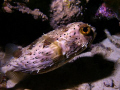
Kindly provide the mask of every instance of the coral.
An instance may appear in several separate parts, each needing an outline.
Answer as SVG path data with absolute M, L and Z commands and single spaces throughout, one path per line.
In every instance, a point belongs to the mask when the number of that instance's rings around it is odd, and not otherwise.
M 79 22 L 82 18 L 83 12 L 84 7 L 82 6 L 86 3 L 82 4 L 84 3 L 79 0 L 54 0 L 50 6 L 50 13 L 51 11 L 50 18 L 51 16 L 50 21 L 51 27 L 52 25 L 54 29 L 55 28 L 61 25 L 65 25 L 71 22 L 74 22 L 79 20 Z
M 105 32 L 110 41 L 118 48 L 120 48 L 120 40 L 119 36 L 115 35 L 117 36 L 111 36 L 110 32 L 107 30 L 105 30 Z
M 23 13 L 25 13 L 33 15 L 34 19 L 36 19 L 41 18 L 44 22 L 44 20 L 48 20 L 48 17 L 44 14 L 38 9 L 36 9 L 32 10 L 23 3 L 15 2 L 13 3 L 17 5 L 15 6 L 11 5 L 10 2 L 6 1 L 5 1 L 3 5 L 4 5 L 3 9 L 8 13 L 12 13 L 13 10 L 17 10 Z M 24 2 L 29 2 L 27 1 L 26 1 Z
M 106 3 L 107 7 L 108 7 L 112 9 L 113 11 L 117 13 L 119 21 L 120 19 L 120 1 L 118 0 L 113 0 L 115 1 L 111 0 L 102 0 Z
M 112 12 L 114 11 L 109 8 L 105 6 L 107 5 L 104 3 L 99 7 L 99 10 L 98 8 L 97 12 L 95 16 L 101 18 L 101 17 L 105 17 L 109 19 L 112 18 L 117 18 L 117 14 L 114 12 Z
M 107 1 L 109 0 L 103 0 L 106 2 L 102 3 L 102 4 L 98 9 L 95 16 L 101 18 L 101 17 L 105 17 L 109 19 L 112 18 L 118 18 L 116 19 L 120 20 L 120 4 L 119 6 L 120 2 L 118 1 L 117 3 L 113 1 L 115 3 L 112 3 L 112 0 L 109 2 Z M 116 1 L 117 1 L 118 0 L 116 0 Z

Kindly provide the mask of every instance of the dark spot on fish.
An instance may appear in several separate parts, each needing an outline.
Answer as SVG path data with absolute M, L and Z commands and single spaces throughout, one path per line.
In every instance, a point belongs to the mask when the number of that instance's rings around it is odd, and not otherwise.
M 55 41 L 55 38 L 47 37 L 44 42 L 43 47 L 43 48 L 51 44 L 51 43 Z
M 25 55 L 32 55 L 32 52 L 30 52 Z
M 76 33 L 77 32 L 74 32 L 74 36 Z
M 76 39 L 77 41 L 77 38 Z
M 68 31 L 68 27 L 63 26 L 62 29 L 63 33 L 64 32 Z
M 38 59 L 38 57 L 34 57 L 37 59 Z
M 30 44 L 29 48 L 27 49 L 32 49 L 39 40 L 38 38 L 37 40 L 36 40 Z
M 74 29 L 75 31 L 75 28 Z
M 43 59 L 40 61 L 43 62 L 47 60 Z
M 27 66 L 25 63 L 25 68 Z
M 22 51 L 19 49 L 17 50 L 13 53 L 13 56 L 17 58 L 18 58 L 22 55 Z

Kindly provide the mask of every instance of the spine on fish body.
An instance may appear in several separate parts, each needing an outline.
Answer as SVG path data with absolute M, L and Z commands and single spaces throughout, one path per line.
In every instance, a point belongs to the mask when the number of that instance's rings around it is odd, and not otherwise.
M 89 25 L 82 22 L 75 22 L 70 24 L 69 24 L 66 26 L 59 28 L 48 33 L 39 38 L 35 41 L 26 47 L 19 49 L 18 49 L 12 53 L 12 58 L 10 58 L 6 59 L 7 63 L 4 63 L 2 66 L 2 72 L 5 73 L 9 71 L 18 71 L 31 73 L 35 74 L 39 73 L 39 74 L 48 72 L 49 71 L 53 70 L 61 66 L 83 51 L 83 50 L 87 48 L 89 44 L 93 41 L 95 34 L 94 28 Z

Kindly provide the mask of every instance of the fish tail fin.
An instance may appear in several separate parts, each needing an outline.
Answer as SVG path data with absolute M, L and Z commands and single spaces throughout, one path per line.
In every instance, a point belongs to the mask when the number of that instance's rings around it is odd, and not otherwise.
M 6 84 L 6 88 L 12 88 L 13 87 L 27 76 L 28 74 L 20 72 L 16 72 L 8 71 L 6 74 L 6 75 L 9 79 Z
M 12 58 L 16 58 L 20 56 L 22 51 L 21 52 L 20 48 L 17 47 L 19 46 L 12 44 L 7 44 L 5 48 L 5 53 L 4 57 L 0 60 L 0 87 L 7 88 L 12 88 L 13 87 L 19 82 L 27 75 L 21 72 L 18 72 L 8 71 L 6 70 L 8 69 L 4 70 L 1 68 L 8 64 L 11 60 Z M 5 82 L 3 79 L 4 75 L 5 76 L 9 78 L 8 82 L 7 79 Z

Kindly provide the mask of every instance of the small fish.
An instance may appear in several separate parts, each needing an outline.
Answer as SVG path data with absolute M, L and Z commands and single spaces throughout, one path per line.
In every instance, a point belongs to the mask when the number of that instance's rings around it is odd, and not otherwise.
M 61 27 L 46 34 L 45 34 L 39 38 L 29 45 L 23 48 L 19 48 L 15 45 L 10 44 L 10 49 L 6 49 L 7 53 L 5 57 L 5 59 L 2 63 L 2 68 L 1 66 L 2 73 L 4 73 L 11 79 L 7 81 L 7 88 L 11 88 L 15 86 L 21 79 L 22 78 L 27 75 L 24 74 L 23 76 L 20 74 L 19 76 L 18 72 L 22 72 L 34 74 L 41 74 L 46 73 L 55 69 L 63 65 L 74 58 L 76 56 L 79 54 L 89 46 L 92 42 L 95 37 L 95 29 L 91 26 L 85 23 L 81 22 L 73 22 L 75 23 L 71 23 L 63 27 Z M 14 84 L 13 82 L 14 80 Z

